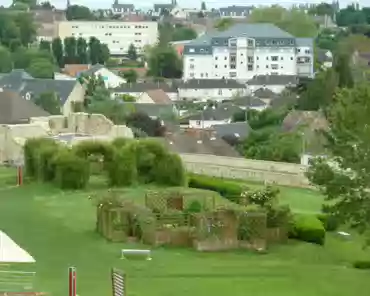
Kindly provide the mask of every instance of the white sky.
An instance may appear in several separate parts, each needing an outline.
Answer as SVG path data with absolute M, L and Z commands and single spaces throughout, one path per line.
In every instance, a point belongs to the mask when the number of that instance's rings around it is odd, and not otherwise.
M 247 0 L 243 1 L 239 0 L 211 0 L 209 1 L 205 1 L 207 6 L 216 8 L 222 6 L 233 5 L 250 5 L 258 3 L 267 5 L 274 4 L 287 5 L 303 3 L 318 3 L 325 2 L 325 0 L 311 0 L 307 1 L 291 0 L 265 0 L 257 1 Z M 108 8 L 114 0 L 70 0 L 71 4 L 82 5 L 86 6 L 90 8 Z M 135 4 L 136 7 L 141 8 L 148 8 L 152 7 L 154 3 L 169 3 L 171 0 L 156 0 L 152 1 L 146 0 L 120 0 L 119 3 L 130 3 Z M 177 0 L 180 6 L 189 8 L 200 7 L 201 0 Z M 62 8 L 66 7 L 67 0 L 48 0 L 58 8 Z M 344 7 L 354 1 L 348 0 L 339 0 L 341 7 Z M 370 6 L 370 0 L 360 0 L 359 3 L 364 6 Z M 13 0 L 0 0 L 0 5 L 9 5 Z M 326 0 L 327 2 L 331 2 L 331 0 Z

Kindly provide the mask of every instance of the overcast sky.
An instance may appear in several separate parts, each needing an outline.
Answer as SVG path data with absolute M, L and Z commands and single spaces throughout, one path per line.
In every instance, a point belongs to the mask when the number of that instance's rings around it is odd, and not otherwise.
M 258 3 L 267 5 L 272 4 L 288 5 L 295 3 L 316 3 L 325 2 L 322 0 L 311 0 L 307 1 L 291 0 L 265 0 L 257 1 L 247 0 L 243 1 L 233 0 L 212 0 L 208 1 L 205 1 L 208 7 L 217 7 L 231 5 L 246 5 Z M 91 8 L 108 8 L 114 0 L 70 0 L 71 4 L 85 5 Z M 133 3 L 136 7 L 141 8 L 148 7 L 152 7 L 154 3 L 167 3 L 171 0 L 157 0 L 153 1 L 145 0 L 121 0 L 120 3 Z M 200 7 L 201 0 L 177 0 L 180 6 L 190 8 L 196 7 Z M 50 2 L 58 8 L 65 8 L 67 0 L 51 0 Z M 0 5 L 8 6 L 13 0 L 0 0 Z M 370 0 L 360 0 L 359 3 L 365 6 L 370 6 Z M 340 5 L 344 6 L 354 1 L 348 0 L 340 0 Z M 327 0 L 327 2 L 331 2 L 331 0 Z

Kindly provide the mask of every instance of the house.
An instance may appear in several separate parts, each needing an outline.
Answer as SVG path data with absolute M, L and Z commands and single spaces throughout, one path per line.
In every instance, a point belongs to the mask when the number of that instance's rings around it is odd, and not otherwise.
M 63 73 L 55 72 L 54 73 L 54 80 L 74 80 L 75 82 L 76 78 Z
M 215 79 L 228 78 L 246 82 L 255 76 L 266 75 L 274 75 L 278 76 L 285 75 L 312 77 L 314 60 L 313 51 L 313 38 L 298 38 L 270 23 L 238 23 L 222 32 L 212 30 L 200 36 L 196 39 L 184 45 L 183 58 L 183 80 L 196 79 Z
M 60 99 L 62 107 L 62 114 L 67 115 L 73 111 L 72 108 L 74 102 L 83 102 L 84 100 L 85 90 L 79 82 L 75 80 L 64 80 L 42 79 L 35 79 L 23 70 L 14 70 L 8 74 L 0 77 L 0 87 L 4 89 L 13 91 L 17 93 L 26 100 L 30 100 L 35 97 L 47 92 L 54 92 Z
M 238 139 L 242 140 L 247 138 L 251 130 L 251 128 L 247 122 L 235 122 L 231 123 L 223 124 L 218 124 L 211 127 L 215 130 L 217 136 L 222 137 L 220 138 L 226 137 L 233 136 Z
M 164 104 L 164 105 L 168 104 L 172 104 L 172 101 L 168 95 L 161 89 L 152 89 L 154 90 L 149 90 L 141 94 L 136 100 L 137 103 L 143 103 L 160 104 Z
M 188 116 L 185 119 L 189 121 L 188 126 L 191 128 L 197 128 L 206 129 L 218 124 L 230 123 L 234 114 L 243 110 L 237 106 L 227 103 L 225 103 L 218 106 L 208 107 L 202 111 Z
M 316 53 L 317 55 L 317 60 L 320 64 L 322 69 L 327 69 L 332 67 L 333 65 L 333 55 L 331 51 L 322 49 L 318 49 Z M 366 55 L 365 56 L 366 58 Z
M 135 12 L 135 8 L 133 4 L 122 4 L 117 0 L 115 0 L 113 4 L 112 5 L 112 10 L 113 14 L 118 15 L 128 15 Z
M 21 97 L 19 93 L 13 91 L 2 89 L 0 87 L 0 124 L 16 124 L 29 123 L 30 118 L 32 117 L 49 116 L 49 114 L 41 108 L 36 105 L 31 101 L 25 99 Z
M 160 118 L 163 120 L 165 120 L 174 116 L 178 114 L 178 111 L 174 105 L 170 104 L 164 104 L 142 103 L 127 103 L 123 102 L 122 104 L 127 104 L 128 108 L 132 108 L 133 111 L 137 112 L 141 112 L 146 114 L 150 117 L 154 119 L 156 118 Z
M 231 6 L 219 8 L 220 16 L 223 18 L 240 18 L 244 19 L 248 17 L 251 13 L 253 9 L 253 6 L 239 6 L 233 5 Z
M 251 96 L 245 96 L 241 97 L 238 97 L 229 101 L 227 101 L 237 106 L 243 110 L 251 109 L 259 111 L 261 111 L 265 109 L 269 106 L 269 102 L 265 102 L 265 101 L 257 97 Z
M 291 75 L 257 75 L 259 76 L 255 76 L 247 82 L 247 86 L 249 90 L 253 93 L 259 89 L 268 89 L 277 94 L 281 93 L 286 87 L 293 87 L 297 85 L 298 81 L 298 80 L 297 76 Z
M 73 77 L 77 77 L 82 73 L 90 68 L 90 65 L 86 64 L 65 64 L 64 68 L 62 70 L 63 73 L 69 76 Z
M 112 98 L 118 97 L 124 95 L 128 95 L 132 96 L 136 98 L 140 97 L 142 94 L 150 90 L 154 90 L 159 89 L 163 90 L 168 96 L 172 100 L 174 101 L 178 99 L 178 95 L 177 90 L 174 84 L 170 85 L 164 82 L 156 82 L 158 83 L 150 82 L 143 82 L 141 83 L 126 83 L 114 88 L 111 88 L 111 94 Z
M 247 90 L 245 85 L 240 83 L 235 80 L 229 79 L 193 79 L 189 80 L 184 80 L 179 84 L 178 89 L 179 98 L 182 99 L 206 101 L 209 100 L 220 101 L 231 98 L 235 96 L 242 96 L 247 94 Z
M 126 82 L 126 80 L 109 70 L 105 67 L 103 65 L 97 64 L 92 66 L 87 70 L 81 73 L 82 74 L 86 76 L 90 76 L 94 75 L 96 77 L 102 77 L 107 88 L 114 88 Z
M 128 21 L 118 20 L 96 21 L 75 20 L 71 21 L 64 21 L 58 22 L 58 36 L 63 40 L 67 37 L 82 37 L 88 42 L 91 37 L 95 37 L 108 46 L 111 56 L 126 56 L 130 45 L 133 44 L 139 54 L 144 53 L 144 47 L 149 45 L 152 46 L 158 42 L 158 23 L 151 21 Z

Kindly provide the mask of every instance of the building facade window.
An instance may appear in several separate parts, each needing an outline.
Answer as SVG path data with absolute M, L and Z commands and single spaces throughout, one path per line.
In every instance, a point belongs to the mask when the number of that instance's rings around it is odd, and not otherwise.
M 271 60 L 274 61 L 278 61 L 278 56 L 271 56 Z

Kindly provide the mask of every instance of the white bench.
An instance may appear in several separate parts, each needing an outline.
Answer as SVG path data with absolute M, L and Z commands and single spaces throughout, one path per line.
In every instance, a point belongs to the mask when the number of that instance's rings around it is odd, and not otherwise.
M 126 259 L 127 257 L 128 256 L 143 257 L 147 260 L 152 260 L 151 255 L 151 250 L 137 249 L 122 249 L 121 252 L 121 259 Z

